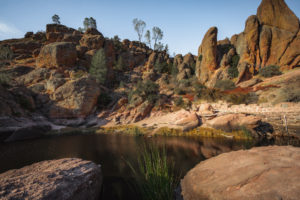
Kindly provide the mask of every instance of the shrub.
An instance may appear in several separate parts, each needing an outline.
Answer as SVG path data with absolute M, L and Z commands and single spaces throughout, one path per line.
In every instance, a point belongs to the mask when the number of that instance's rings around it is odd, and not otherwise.
M 174 93 L 178 95 L 182 95 L 186 94 L 186 92 L 183 88 L 179 87 L 175 87 L 174 89 Z
M 246 104 L 257 103 L 258 101 L 258 96 L 253 92 L 247 94 L 241 93 L 229 94 L 225 96 L 225 100 L 228 102 L 238 105 L 239 104 Z
M 114 66 L 114 69 L 120 71 L 122 71 L 124 68 L 124 64 L 122 56 L 119 56 L 117 61 Z
M 13 56 L 13 52 L 12 51 L 9 47 L 5 45 L 1 45 L 0 48 L 0 60 L 11 60 Z
M 221 45 L 218 45 L 218 49 L 221 53 L 221 55 L 227 54 L 231 48 L 232 48 L 234 47 L 230 44 L 225 44 Z
M 279 69 L 279 66 L 271 65 L 269 66 L 265 66 L 267 67 L 262 68 L 259 70 L 259 74 L 264 77 L 272 77 L 277 75 L 281 75 L 282 74 Z
M 234 89 L 235 88 L 235 84 L 230 80 L 217 80 L 215 86 L 213 87 L 220 89 L 221 91 L 230 90 Z
M 175 75 L 176 77 L 179 72 L 177 66 L 176 66 L 172 64 L 171 69 L 171 75 L 175 77 Z
M 165 62 L 160 63 L 158 58 L 155 63 L 154 68 L 157 72 L 161 74 L 162 73 L 166 73 L 171 74 L 172 72 L 173 64 L 169 63 L 171 64 L 168 64 Z
M 196 71 L 196 63 L 194 63 L 190 66 L 191 68 L 191 74 L 194 75 Z
M 89 72 L 91 75 L 91 76 L 95 78 L 98 83 L 103 84 L 105 83 L 106 79 L 107 70 L 106 61 L 105 53 L 103 48 L 99 50 L 98 50 L 92 58 L 91 64 Z
M 228 69 L 228 74 L 230 78 L 233 78 L 238 77 L 239 71 L 238 73 L 238 68 L 237 68 L 240 58 L 240 56 L 238 55 L 234 55 L 231 60 L 230 65 L 230 67 Z
M 194 89 L 197 94 L 202 92 L 202 91 L 206 89 L 206 86 L 202 84 L 197 81 L 194 81 L 192 86 L 193 86 Z
M 213 88 L 209 88 L 203 87 L 197 94 L 197 98 L 200 99 L 205 100 L 209 102 L 214 102 L 218 100 L 222 99 L 222 95 L 220 91 L 217 89 Z
M 120 50 L 122 46 L 122 44 L 118 35 L 115 35 L 112 39 L 112 41 L 114 45 L 115 49 Z
M 9 86 L 10 82 L 11 82 L 11 78 L 8 74 L 4 73 L 0 73 L 0 83 L 1 85 L 6 87 Z
M 199 54 L 198 60 L 201 62 L 203 58 L 203 57 L 202 53 L 200 56 Z
M 136 95 L 142 98 L 143 101 L 147 100 L 151 103 L 155 103 L 159 96 L 158 97 L 159 91 L 159 86 L 155 83 L 149 80 L 144 81 L 146 82 L 138 82 L 137 87 L 136 89 L 130 92 L 129 91 L 128 98 L 131 103 L 131 101 L 134 95 Z
M 170 200 L 174 199 L 174 191 L 177 186 L 179 182 L 179 176 L 174 175 L 174 162 L 167 162 L 167 156 L 165 148 L 161 151 L 156 147 L 151 146 L 149 150 L 144 146 L 144 149 L 141 154 L 138 158 L 138 169 L 134 169 L 133 165 L 127 162 L 133 173 L 137 182 L 136 188 L 138 188 L 141 195 L 142 199 L 149 200 Z
M 174 100 L 174 104 L 179 107 L 183 106 L 184 102 L 182 97 L 179 97 Z

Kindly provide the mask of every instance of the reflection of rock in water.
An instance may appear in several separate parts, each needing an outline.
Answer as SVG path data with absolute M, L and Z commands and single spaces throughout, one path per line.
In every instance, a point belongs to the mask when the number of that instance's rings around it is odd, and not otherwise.
M 208 138 L 203 140 L 200 148 L 201 150 L 201 152 L 205 158 L 206 159 L 216 156 L 222 153 L 238 150 L 248 148 L 246 147 L 254 145 L 250 143 L 248 144 L 247 145 L 247 141 L 235 141 L 233 140 L 219 139 Z

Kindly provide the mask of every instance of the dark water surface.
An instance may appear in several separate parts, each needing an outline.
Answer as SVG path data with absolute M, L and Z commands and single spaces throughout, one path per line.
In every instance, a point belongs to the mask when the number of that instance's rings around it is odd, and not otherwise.
M 132 179 L 132 174 L 127 162 L 133 163 L 134 166 L 141 149 L 146 145 L 153 145 L 159 148 L 166 148 L 168 159 L 175 161 L 175 169 L 183 176 L 192 168 L 201 161 L 219 154 L 225 152 L 242 149 L 246 149 L 255 145 L 248 141 L 240 141 L 194 137 L 153 137 L 149 138 L 124 135 L 106 135 L 82 135 L 64 136 L 17 142 L 5 144 L 0 144 L 0 173 L 8 170 L 22 167 L 39 161 L 70 157 L 75 157 L 93 161 L 98 164 L 101 164 L 104 177 L 104 183 L 102 199 L 137 199 L 134 193 L 128 183 L 128 180 Z

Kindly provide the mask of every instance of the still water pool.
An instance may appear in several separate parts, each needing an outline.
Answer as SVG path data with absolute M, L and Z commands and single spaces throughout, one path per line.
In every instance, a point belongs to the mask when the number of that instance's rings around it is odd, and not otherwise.
M 225 152 L 229 152 L 235 150 L 252 148 L 255 144 L 248 141 L 238 141 L 222 139 L 218 139 L 195 137 L 150 137 L 109 134 L 99 134 L 97 135 L 81 135 L 63 136 L 10 143 L 4 144 L 0 144 L 0 173 L 12 169 L 20 168 L 33 163 L 45 160 L 64 158 L 71 157 L 75 157 L 93 161 L 98 164 L 101 164 L 104 177 L 104 184 L 101 199 L 137 199 L 135 194 L 128 183 L 128 180 L 132 180 L 132 174 L 128 162 L 132 163 L 135 166 L 137 166 L 137 158 L 144 147 L 150 145 L 159 148 L 165 148 L 167 153 L 168 159 L 174 161 L 176 171 L 180 173 L 182 177 L 199 162 Z

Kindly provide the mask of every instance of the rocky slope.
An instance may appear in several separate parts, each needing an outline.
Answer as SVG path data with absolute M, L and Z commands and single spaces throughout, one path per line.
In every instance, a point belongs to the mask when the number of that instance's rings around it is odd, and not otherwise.
M 116 37 L 110 39 L 105 37 L 97 29 L 88 29 L 83 33 L 63 25 L 53 24 L 47 24 L 45 32 L 27 32 L 24 38 L 0 41 L 0 140 L 16 138 L 16 133 L 24 133 L 21 138 L 33 138 L 26 133 L 41 127 L 45 130 L 58 129 L 62 126 L 82 126 L 87 127 L 94 126 L 127 124 L 148 125 L 166 126 L 187 129 L 194 128 L 201 125 L 216 128 L 221 128 L 213 125 L 208 121 L 216 117 L 221 117 L 225 114 L 221 112 L 207 115 L 197 111 L 203 103 L 222 101 L 217 105 L 213 105 L 214 110 L 222 106 L 225 100 L 228 108 L 236 104 L 267 104 L 273 105 L 283 102 L 299 102 L 299 68 L 300 59 L 299 20 L 287 6 L 283 0 L 262 0 L 256 15 L 250 16 L 246 22 L 244 32 L 221 41 L 217 40 L 218 31 L 216 27 L 210 28 L 204 37 L 197 56 L 190 54 L 171 57 L 164 51 L 155 51 L 140 42 L 125 40 L 121 41 Z M 244 112 L 244 107 L 240 106 L 241 110 L 235 110 L 235 114 L 241 113 L 252 118 L 274 128 L 264 134 L 286 134 L 285 125 L 281 123 L 283 113 L 273 112 L 269 115 L 264 113 Z M 106 61 L 104 82 L 100 85 L 89 72 L 91 63 L 99 49 L 103 49 Z M 294 112 L 287 115 L 292 134 L 297 136 L 299 132 L 298 104 L 291 104 Z M 284 74 L 270 78 L 263 78 L 257 71 L 271 65 L 278 65 Z M 174 115 L 178 122 L 164 121 L 170 112 Z M 260 129 L 255 126 L 251 127 L 246 125 L 254 135 L 260 135 L 256 130 Z M 186 109 L 181 114 L 175 113 L 182 108 Z M 185 116 L 183 121 L 178 120 L 181 115 Z M 233 119 L 241 117 L 243 115 L 236 115 Z M 262 105 L 252 105 L 258 108 Z

